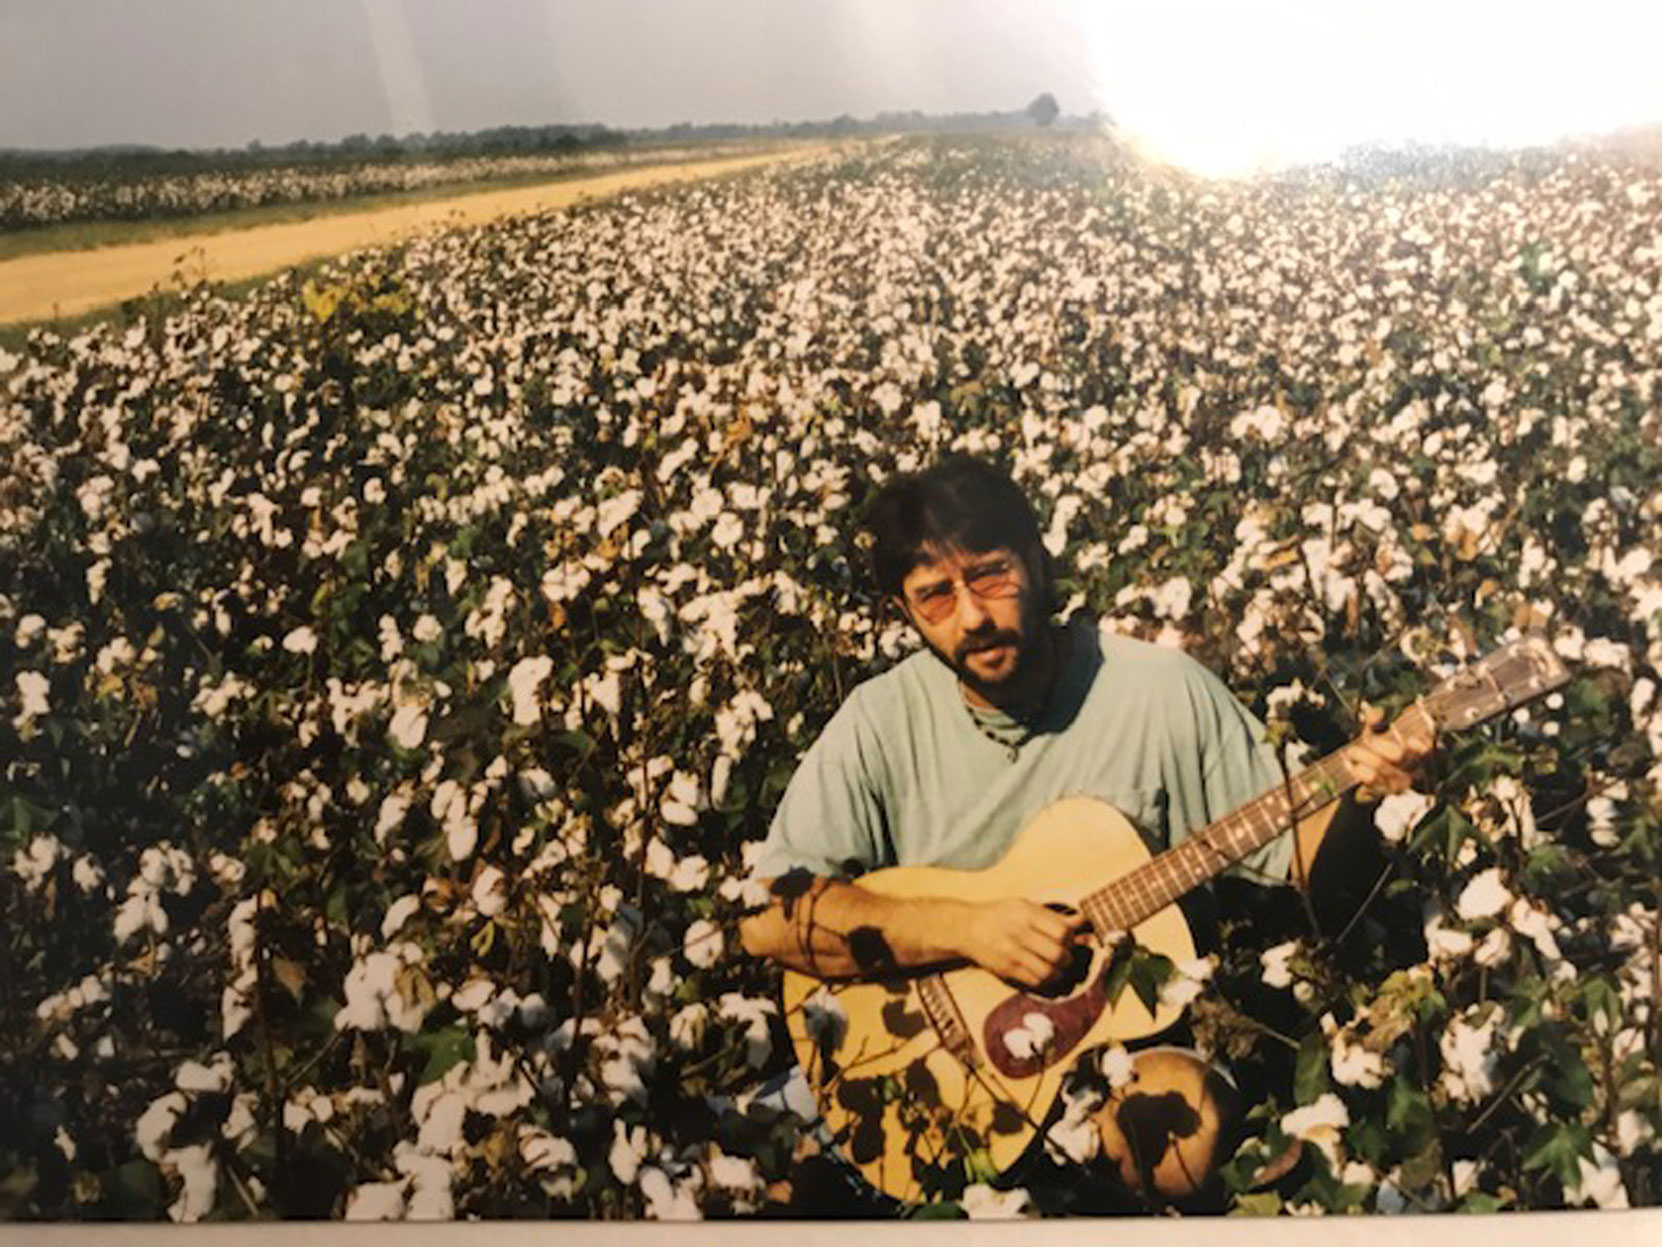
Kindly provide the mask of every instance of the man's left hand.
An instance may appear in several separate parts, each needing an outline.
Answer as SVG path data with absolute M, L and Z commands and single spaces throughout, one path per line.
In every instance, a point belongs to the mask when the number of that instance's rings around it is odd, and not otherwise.
M 1363 705 L 1363 734 L 1347 748 L 1347 761 L 1360 783 L 1359 798 L 1364 801 L 1375 800 L 1384 795 L 1403 792 L 1412 786 L 1415 778 L 1422 770 L 1436 743 L 1434 726 L 1427 722 L 1402 726 L 1402 720 L 1387 725 L 1384 711 L 1377 706 Z

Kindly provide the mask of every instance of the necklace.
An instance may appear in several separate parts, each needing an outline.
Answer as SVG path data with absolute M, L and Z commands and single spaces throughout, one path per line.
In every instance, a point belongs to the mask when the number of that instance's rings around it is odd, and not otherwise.
M 1012 716 L 1003 716 L 1009 725 L 999 724 L 996 728 L 994 723 L 983 717 L 986 712 L 980 711 L 968 701 L 967 697 L 963 697 L 963 703 L 972 724 L 983 737 L 1007 751 L 1009 762 L 1018 760 L 1020 748 L 1034 734 L 1026 724 Z M 1003 727 L 1005 734 L 1000 734 L 998 727 Z M 961 696 L 963 691 L 960 685 Z
M 1009 761 L 1014 762 L 1019 758 L 1020 748 L 1036 734 L 1032 725 L 1040 720 L 1061 677 L 1071 649 L 1069 633 L 1065 631 L 1054 643 L 1053 662 L 1050 685 L 1039 702 L 1038 709 L 1031 721 L 995 708 L 978 708 L 971 702 L 961 681 L 957 684 L 961 700 L 972 723 L 978 733 L 1007 752 Z

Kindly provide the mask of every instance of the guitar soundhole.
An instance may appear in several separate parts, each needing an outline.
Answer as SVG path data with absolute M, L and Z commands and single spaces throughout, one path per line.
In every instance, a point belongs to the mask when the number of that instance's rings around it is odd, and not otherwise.
M 1055 999 L 1070 996 L 1081 988 L 1089 977 L 1094 961 L 1093 949 L 1084 945 L 1076 945 L 1071 949 L 1068 962 L 1058 977 L 1042 994 Z

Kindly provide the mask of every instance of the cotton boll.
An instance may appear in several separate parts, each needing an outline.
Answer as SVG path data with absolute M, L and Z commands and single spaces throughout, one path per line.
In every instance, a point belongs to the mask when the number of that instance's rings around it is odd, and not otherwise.
M 366 1221 L 371 1222 L 403 1220 L 407 1214 L 406 1181 L 365 1183 L 359 1185 L 349 1194 L 344 1216 L 345 1221 Z
M 522 726 L 534 725 L 541 720 L 540 689 L 553 670 L 553 660 L 545 655 L 519 660 L 510 671 L 508 683 L 513 705 L 513 723 Z
M 608 1164 L 614 1178 L 621 1184 L 627 1186 L 634 1184 L 647 1151 L 648 1145 L 647 1130 L 642 1126 L 628 1126 L 620 1119 L 613 1119 L 613 1142 L 608 1154 Z
M 1435 807 L 1435 798 L 1409 789 L 1408 791 L 1387 795 L 1373 806 L 1373 822 L 1381 837 L 1388 843 L 1400 843 Z
M 292 630 L 283 637 L 282 647 L 285 651 L 296 654 L 311 654 L 316 651 L 318 642 L 315 632 L 308 626 L 302 626 Z
M 471 894 L 474 905 L 482 917 L 491 918 L 501 913 L 506 906 L 508 894 L 506 875 L 496 867 L 488 865 L 482 868 L 475 878 Z
M 1474 1025 L 1462 1017 L 1452 1018 L 1439 1037 L 1439 1047 L 1443 1060 L 1442 1086 L 1457 1102 L 1474 1103 L 1490 1095 L 1495 1089 L 1500 1057 L 1495 1046 L 1498 1016 L 1490 1016 L 1484 1023 Z
M 703 1219 L 698 1202 L 699 1184 L 694 1180 L 696 1172 L 687 1179 L 679 1182 L 673 1180 L 658 1166 L 647 1166 L 640 1170 L 638 1177 L 639 1187 L 647 1203 L 646 1210 L 648 1218 L 664 1221 L 685 1221 Z
M 689 925 L 684 937 L 683 952 L 690 964 L 698 968 L 708 968 L 720 960 L 724 951 L 724 939 L 721 929 L 708 920 L 698 919 Z
M 388 728 L 388 737 L 403 749 L 412 750 L 419 748 L 425 738 L 429 717 L 424 707 L 415 703 L 408 703 L 398 707 L 391 718 Z
M 134 1129 L 134 1138 L 142 1154 L 151 1161 L 159 1162 L 168 1148 L 173 1127 L 189 1106 L 186 1097 L 177 1090 L 166 1094 L 153 1101 L 139 1118 Z
M 1343 1101 L 1328 1091 L 1311 1104 L 1288 1113 L 1281 1118 L 1280 1127 L 1285 1134 L 1316 1145 L 1325 1153 L 1331 1165 L 1337 1169 L 1339 1159 L 1338 1150 L 1341 1129 L 1350 1124 L 1349 1112 Z
M 167 1152 L 162 1159 L 163 1164 L 172 1167 L 181 1181 L 180 1195 L 168 1208 L 169 1218 L 176 1222 L 190 1223 L 202 1220 L 212 1212 L 216 1201 L 219 1171 L 209 1144 L 196 1144 Z
M 1473 877 L 1462 891 L 1456 903 L 1456 913 L 1463 919 L 1471 921 L 1495 917 L 1509 906 L 1514 898 L 1501 879 L 1501 871 L 1497 868 L 1490 868 Z
M 1009 1220 L 1033 1215 L 1031 1197 L 1025 1188 L 998 1190 L 984 1183 L 974 1183 L 966 1188 L 959 1202 L 965 1214 L 970 1220 Z

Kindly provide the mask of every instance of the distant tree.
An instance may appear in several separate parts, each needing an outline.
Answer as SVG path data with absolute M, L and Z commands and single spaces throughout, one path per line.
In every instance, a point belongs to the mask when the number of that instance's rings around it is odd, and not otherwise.
M 1061 111 L 1053 95 L 1046 92 L 1036 97 L 1026 108 L 1026 115 L 1038 126 L 1047 126 L 1054 122 Z

